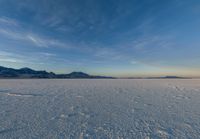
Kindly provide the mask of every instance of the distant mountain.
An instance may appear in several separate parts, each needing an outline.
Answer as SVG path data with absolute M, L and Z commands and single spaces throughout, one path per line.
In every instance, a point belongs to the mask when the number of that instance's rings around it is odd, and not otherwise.
M 66 74 L 62 74 L 56 75 L 60 78 L 91 78 L 92 76 L 82 72 L 71 72 L 73 73 Z
M 173 79 L 179 78 L 183 78 L 184 77 L 172 76 L 166 76 L 161 78 Z
M 0 66 L 0 78 L 23 78 L 21 79 L 25 78 L 29 79 L 30 78 L 47 78 L 54 79 L 52 78 L 65 79 L 100 79 L 113 79 L 114 77 L 99 76 L 91 75 L 87 74 L 83 72 L 72 72 L 68 74 L 56 74 L 52 72 L 48 72 L 44 70 L 42 71 L 38 71 L 31 69 L 27 67 L 19 69 L 8 68 Z M 175 76 L 166 76 L 164 77 L 133 77 L 121 78 L 124 79 L 189 79 L 187 78 Z
M 187 79 L 185 77 L 173 76 L 166 76 L 162 77 L 150 77 L 147 79 Z
M 26 67 L 24 68 L 18 69 L 8 68 L 0 66 L 0 78 L 58 78 L 65 79 L 70 78 L 68 79 L 73 78 L 112 78 L 114 77 L 99 76 L 95 76 L 91 75 L 81 72 L 74 72 L 67 74 L 56 74 L 52 72 L 42 71 L 37 71 Z
M 150 77 L 147 79 L 188 79 L 190 78 L 176 76 L 166 76 L 162 77 Z
M 166 76 L 162 77 L 132 77 L 120 78 L 123 79 L 192 79 L 190 78 L 183 77 L 175 76 Z

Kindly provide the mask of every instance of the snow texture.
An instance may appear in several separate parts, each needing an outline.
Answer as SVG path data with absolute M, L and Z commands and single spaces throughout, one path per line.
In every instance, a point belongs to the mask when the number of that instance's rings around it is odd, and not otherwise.
M 131 80 L 121 79 L 97 79 L 55 80 L 36 79 L 32 80 L 0 80 L 0 139 L 133 139 L 131 138 L 140 139 L 200 139 L 200 80 L 190 79 L 185 80 L 177 79 L 146 79 Z

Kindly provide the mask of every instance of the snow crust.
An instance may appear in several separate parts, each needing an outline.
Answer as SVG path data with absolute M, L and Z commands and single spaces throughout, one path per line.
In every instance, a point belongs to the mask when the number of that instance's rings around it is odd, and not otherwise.
M 36 79 L 32 80 L 0 80 L 0 139 L 91 139 L 153 139 L 200 139 L 200 80 L 190 79 L 141 79 L 128 80 L 124 79 L 99 79 L 53 80 Z

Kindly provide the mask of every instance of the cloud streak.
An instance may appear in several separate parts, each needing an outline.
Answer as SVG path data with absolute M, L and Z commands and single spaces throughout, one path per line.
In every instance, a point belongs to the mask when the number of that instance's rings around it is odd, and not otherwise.
M 16 20 L 6 17 L 0 17 L 0 24 L 5 25 L 9 25 L 18 27 L 18 22 Z
M 32 46 L 42 47 L 46 48 L 51 47 L 56 47 L 69 48 L 69 45 L 68 47 L 67 43 L 54 39 L 48 38 L 48 39 L 32 33 L 33 34 L 28 33 L 28 31 L 23 31 L 21 28 L 21 30 L 17 28 L 10 30 L 12 29 L 4 28 L 0 27 L 0 34 L 7 38 L 11 39 L 12 40 L 16 40 L 29 43 Z

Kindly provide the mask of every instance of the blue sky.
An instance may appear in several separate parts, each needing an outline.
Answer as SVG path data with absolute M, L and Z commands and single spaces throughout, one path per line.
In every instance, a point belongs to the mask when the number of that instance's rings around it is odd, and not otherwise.
M 14 68 L 29 67 L 40 70 L 44 69 L 48 71 L 53 71 L 59 73 L 67 73 L 73 71 L 83 71 L 93 74 L 119 76 L 155 76 L 168 75 L 191 76 L 200 76 L 200 67 L 200 1 L 198 0 L 107 0 L 0 0 L 0 65 Z

